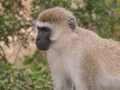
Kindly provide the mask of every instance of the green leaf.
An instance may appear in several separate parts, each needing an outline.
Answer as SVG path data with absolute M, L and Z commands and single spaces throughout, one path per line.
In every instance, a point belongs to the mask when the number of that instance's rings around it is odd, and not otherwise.
M 38 83 L 38 84 L 35 85 L 35 89 L 36 88 L 40 89 L 43 88 L 43 85 Z
M 47 69 L 47 67 L 43 67 L 40 71 L 40 73 L 44 73 Z
M 11 75 L 10 80 L 13 84 L 14 82 L 14 77 L 15 76 Z
M 27 68 L 26 71 L 30 74 L 32 74 L 32 70 L 29 68 Z

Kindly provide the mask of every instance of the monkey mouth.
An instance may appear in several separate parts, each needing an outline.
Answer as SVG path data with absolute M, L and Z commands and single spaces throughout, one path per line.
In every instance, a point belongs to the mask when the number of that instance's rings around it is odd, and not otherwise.
M 39 50 L 46 51 L 50 48 L 48 47 L 42 46 L 38 45 L 40 46 L 37 45 L 37 47 Z
M 40 41 L 36 41 L 36 45 L 39 50 L 45 51 L 49 49 L 50 43 L 49 41 L 49 43 L 47 42 L 41 43 Z

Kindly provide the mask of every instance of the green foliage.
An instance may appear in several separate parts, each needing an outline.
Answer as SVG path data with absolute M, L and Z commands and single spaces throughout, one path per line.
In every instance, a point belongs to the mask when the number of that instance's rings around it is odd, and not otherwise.
M 15 37 L 13 36 L 19 36 L 19 39 L 24 38 L 23 36 L 26 35 L 19 30 L 22 28 L 26 28 L 24 29 L 28 28 L 28 24 L 29 25 L 27 20 L 23 18 L 25 17 L 19 12 L 21 12 L 25 10 L 25 8 L 22 4 L 22 1 L 20 0 L 14 0 L 16 1 L 12 0 L 1 0 L 1 5 L 2 5 L 1 7 L 3 8 L 0 8 L 0 13 L 1 11 L 0 16 L 0 34 L 1 38 L 0 36 L 0 41 L 4 41 L 6 45 L 9 45 L 10 41 L 9 43 L 8 35 L 9 36 L 13 38 Z
M 38 50 L 36 50 L 31 57 L 29 56 L 24 56 L 23 66 L 24 65 L 30 65 L 31 64 L 33 66 L 39 66 L 43 67 L 48 65 L 46 61 L 46 56 L 45 52 L 41 52 Z
M 33 68 L 17 69 L 10 64 L 8 63 L 3 63 L 5 64 L 0 63 L 0 90 L 53 90 L 51 79 L 51 75 L 48 73 L 47 68 L 47 67 L 40 68 L 38 66 L 37 69 Z
M 22 32 L 21 29 L 24 29 L 25 30 L 30 27 L 31 21 L 26 19 L 28 12 L 26 8 L 26 7 L 23 6 L 22 2 L 26 0 L 0 0 L 0 42 L 4 42 L 5 45 L 9 47 L 9 45 L 10 43 L 15 41 L 15 36 L 17 36 L 17 40 L 16 41 L 24 47 L 26 48 L 28 44 L 27 39 L 28 39 L 27 36 L 29 36 L 29 32 Z M 7 62 L 6 53 L 4 51 L 4 46 L 3 48 L 0 44 L 0 62 L 1 60 Z M 9 38 L 12 38 L 12 40 L 11 42 Z

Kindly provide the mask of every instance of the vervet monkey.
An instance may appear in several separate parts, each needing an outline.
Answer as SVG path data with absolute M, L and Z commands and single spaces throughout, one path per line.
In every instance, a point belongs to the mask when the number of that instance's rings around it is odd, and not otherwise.
M 49 63 L 55 90 L 104 90 L 102 89 L 112 90 L 109 88 L 113 88 L 113 90 L 120 90 L 119 85 L 120 87 L 120 43 L 117 42 L 112 40 L 104 39 L 100 37 L 95 33 L 86 29 L 82 28 L 77 25 L 76 20 L 73 14 L 65 9 L 61 7 L 56 7 L 45 10 L 39 14 L 35 24 L 37 31 L 36 44 L 39 50 L 43 50 L 47 52 L 48 63 Z

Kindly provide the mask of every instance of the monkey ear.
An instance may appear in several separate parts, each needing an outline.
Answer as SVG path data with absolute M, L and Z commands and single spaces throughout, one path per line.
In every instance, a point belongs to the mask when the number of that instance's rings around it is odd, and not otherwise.
M 69 27 L 74 31 L 76 27 L 76 23 L 74 19 L 75 18 L 69 18 L 68 23 Z

